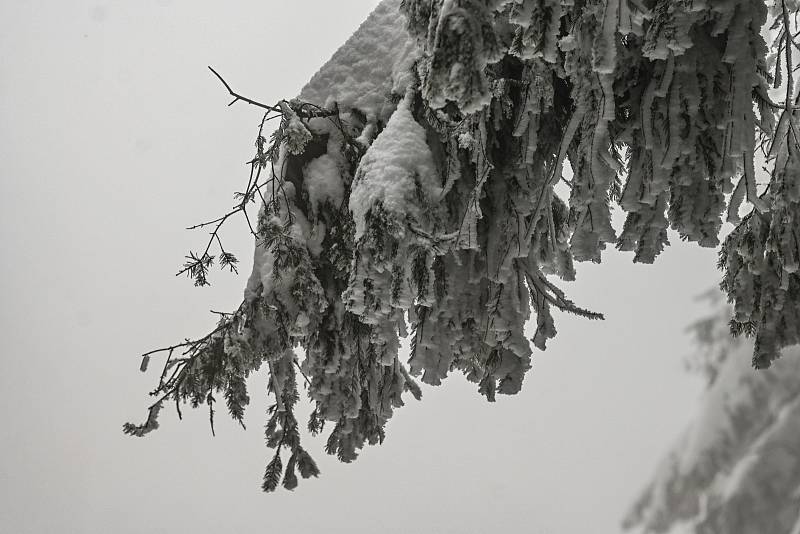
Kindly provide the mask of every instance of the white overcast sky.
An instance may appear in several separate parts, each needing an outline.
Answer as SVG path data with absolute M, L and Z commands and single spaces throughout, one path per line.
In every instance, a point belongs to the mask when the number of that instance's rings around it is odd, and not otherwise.
M 371 0 L 156 1 L 2 0 L 0 5 L 0 260 L 2 367 L 0 374 L 0 531 L 11 533 L 290 533 L 454 533 L 611 534 L 661 456 L 694 412 L 700 381 L 684 372 L 682 362 L 691 347 L 683 327 L 704 311 L 692 298 L 717 282 L 716 252 L 676 243 L 654 266 L 633 265 L 628 254 L 607 252 L 602 266 L 582 265 L 568 292 L 578 304 L 607 313 L 605 323 L 557 316 L 558 335 L 545 353 L 537 353 L 522 394 L 489 405 L 458 375 L 396 413 L 383 446 L 368 448 L 356 463 L 345 466 L 323 455 L 323 437 L 308 442 L 324 473 L 319 480 L 303 481 L 294 493 L 261 494 L 259 486 L 268 453 L 262 435 L 266 399 L 262 375 L 250 381 L 253 400 L 245 433 L 219 414 L 216 439 L 209 434 L 206 411 L 187 412 L 184 422 L 164 411 L 160 430 L 141 440 L 122 435 L 122 422 L 141 421 L 157 372 L 138 373 L 140 352 L 205 332 L 215 322 L 208 309 L 232 309 L 239 303 L 253 250 L 244 226 L 233 224 L 225 236 L 228 247 L 243 258 L 242 276 L 215 274 L 212 288 L 197 289 L 174 274 L 188 248 L 197 248 L 205 236 L 183 228 L 222 212 L 243 182 L 260 112 L 241 103 L 229 108 L 227 94 L 205 68 L 213 64 L 240 91 L 267 102 L 293 96 L 377 4 Z

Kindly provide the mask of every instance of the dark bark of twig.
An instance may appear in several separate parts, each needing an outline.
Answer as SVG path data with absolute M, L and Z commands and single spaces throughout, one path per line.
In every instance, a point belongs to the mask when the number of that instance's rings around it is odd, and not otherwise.
M 272 106 L 257 101 L 242 95 L 234 91 L 221 75 L 209 65 L 208 68 L 221 82 L 229 93 L 235 99 L 227 105 L 231 106 L 240 100 L 247 103 L 274 113 L 283 114 L 280 108 L 280 104 Z M 284 100 L 284 102 L 296 112 L 300 116 L 305 118 L 326 117 L 330 117 L 338 114 L 338 109 L 330 110 L 308 103 L 304 103 L 297 105 L 292 105 L 292 103 Z
M 218 78 L 228 91 L 234 98 L 234 100 L 228 104 L 230 106 L 240 100 L 247 103 L 275 113 L 282 113 L 279 107 L 270 106 L 251 99 L 243 96 L 233 91 L 233 90 L 230 86 L 218 72 L 210 66 L 207 68 Z

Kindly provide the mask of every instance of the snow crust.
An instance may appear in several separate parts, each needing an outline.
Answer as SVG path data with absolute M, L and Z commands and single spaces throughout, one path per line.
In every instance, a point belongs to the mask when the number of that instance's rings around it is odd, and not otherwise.
M 419 220 L 420 202 L 415 196 L 419 186 L 426 198 L 433 198 L 442 193 L 433 156 L 427 143 L 425 129 L 414 119 L 410 106 L 414 96 L 410 91 L 390 119 L 385 129 L 376 139 L 361 161 L 355 177 L 349 204 L 356 226 L 356 241 L 362 236 L 365 230 L 366 216 L 370 209 L 380 204 L 386 212 L 396 215 L 401 220 L 408 215 L 415 220 Z
M 308 163 L 304 169 L 305 187 L 309 195 L 309 199 L 314 208 L 325 202 L 330 202 L 336 206 L 342 205 L 344 197 L 344 185 L 341 179 L 342 171 L 338 159 L 330 154 L 325 154 Z
M 385 121 L 395 108 L 387 97 L 392 94 L 403 95 L 411 80 L 411 66 L 420 53 L 415 40 L 407 33 L 405 16 L 399 11 L 400 0 L 383 0 L 359 28 L 333 56 L 330 61 L 317 72 L 303 89 L 299 98 L 304 101 L 330 108 L 337 104 L 343 112 L 354 108 L 365 114 L 368 122 L 379 120 Z
M 625 520 L 625 527 L 637 527 L 646 533 L 708 533 L 743 534 L 752 532 L 782 534 L 791 534 L 800 520 L 800 494 L 796 491 L 800 477 L 800 448 L 796 445 L 800 432 L 800 348 L 791 348 L 767 370 L 754 370 L 751 366 L 752 342 L 715 338 L 707 349 L 722 350 L 726 356 L 717 359 L 717 366 L 711 382 L 700 403 L 701 407 L 694 420 L 661 463 L 650 484 Z M 722 328 L 725 312 L 716 319 Z

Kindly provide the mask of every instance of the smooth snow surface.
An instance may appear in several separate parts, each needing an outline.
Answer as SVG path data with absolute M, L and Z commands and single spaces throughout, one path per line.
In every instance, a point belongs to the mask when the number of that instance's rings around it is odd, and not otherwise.
M 405 16 L 399 11 L 400 0 L 384 0 L 347 41 L 333 56 L 330 61 L 317 72 L 299 94 L 301 100 L 329 108 L 336 104 L 345 112 L 354 107 L 364 114 L 369 122 L 377 120 L 386 121 L 395 108 L 388 98 L 391 94 L 403 95 L 410 81 L 411 67 L 419 52 L 415 42 L 406 30 Z

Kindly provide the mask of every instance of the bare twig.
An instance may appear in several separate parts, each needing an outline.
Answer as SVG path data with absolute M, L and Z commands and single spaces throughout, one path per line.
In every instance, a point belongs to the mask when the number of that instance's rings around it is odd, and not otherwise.
M 210 66 L 207 68 L 218 78 L 228 91 L 234 98 L 234 100 L 228 104 L 230 106 L 240 100 L 247 103 L 275 113 L 281 113 L 280 107 L 270 106 L 243 96 L 233 91 L 233 90 L 230 86 L 218 72 Z

